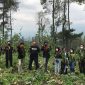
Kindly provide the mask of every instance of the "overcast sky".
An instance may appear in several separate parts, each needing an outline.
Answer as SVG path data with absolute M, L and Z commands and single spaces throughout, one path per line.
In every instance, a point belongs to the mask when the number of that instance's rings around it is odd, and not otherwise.
M 37 15 L 38 12 L 42 10 L 42 6 L 40 4 L 40 0 L 19 0 L 20 2 L 18 11 L 14 13 L 13 11 L 12 17 L 14 18 L 13 23 L 13 30 L 14 28 L 13 32 L 16 33 L 17 33 L 21 32 L 22 36 L 25 36 L 23 37 L 27 38 L 31 37 L 35 35 L 37 31 L 37 27 L 36 22 L 37 24 L 36 20 L 37 21 L 36 19 Z M 70 19 L 72 23 L 72 26 L 71 27 L 75 28 L 77 32 L 83 32 L 81 31 L 85 32 L 85 7 L 84 5 L 72 4 L 70 7 Z M 22 29 L 20 32 L 21 27 Z

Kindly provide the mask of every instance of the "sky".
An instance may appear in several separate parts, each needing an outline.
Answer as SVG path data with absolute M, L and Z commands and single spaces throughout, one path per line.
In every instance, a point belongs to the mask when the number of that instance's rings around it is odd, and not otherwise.
M 37 13 L 41 11 L 42 9 L 42 7 L 40 3 L 40 0 L 19 0 L 20 4 L 19 3 L 19 7 L 17 11 L 18 12 L 14 12 L 12 13 L 13 23 L 12 21 L 13 29 L 13 34 L 20 33 L 22 33 L 20 34 L 26 38 L 29 38 L 35 36 L 36 33 L 38 28 L 37 25 Z M 85 5 L 79 5 L 75 3 L 73 4 L 71 4 L 70 7 L 70 19 L 72 23 L 71 29 L 72 28 L 76 29 L 76 32 L 85 32 Z

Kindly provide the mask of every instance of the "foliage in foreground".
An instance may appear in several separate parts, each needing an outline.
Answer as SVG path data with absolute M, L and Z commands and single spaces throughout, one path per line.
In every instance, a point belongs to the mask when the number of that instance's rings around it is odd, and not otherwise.
M 85 85 L 85 75 L 77 73 L 75 74 L 71 74 L 69 73 L 66 75 L 61 74 L 63 75 L 55 75 L 53 71 L 54 68 L 53 67 L 52 61 L 51 60 L 53 59 L 50 59 L 49 67 L 48 70 L 49 68 L 48 72 L 44 73 L 44 71 L 43 66 L 39 67 L 41 68 L 36 71 L 33 67 L 33 69 L 34 70 L 30 71 L 27 69 L 27 65 L 28 61 L 25 61 L 26 65 L 24 67 L 24 72 L 20 73 L 17 72 L 17 56 L 15 53 L 14 58 L 14 65 L 16 65 L 12 68 L 6 69 L 4 65 L 5 63 L 4 64 L 5 60 L 4 62 L 4 56 L 1 56 L 0 59 L 0 68 L 1 66 L 0 71 L 0 85 Z M 43 64 L 43 61 L 42 62 L 41 60 L 43 60 L 42 57 L 40 57 L 40 65 L 41 64 Z M 29 57 L 25 57 L 27 58 Z M 25 59 L 27 60 L 29 59 Z

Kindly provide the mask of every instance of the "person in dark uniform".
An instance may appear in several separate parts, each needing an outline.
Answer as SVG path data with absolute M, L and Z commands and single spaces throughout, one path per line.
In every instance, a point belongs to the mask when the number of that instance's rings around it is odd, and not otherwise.
M 84 45 L 81 45 L 80 47 L 79 58 L 80 56 L 79 63 L 79 67 L 80 73 L 84 73 L 85 75 L 85 52 Z
M 36 71 L 39 67 L 38 58 L 38 54 L 40 50 L 40 49 L 36 42 L 34 41 L 33 41 L 31 46 L 30 47 L 29 51 L 30 53 L 29 66 L 29 70 L 32 70 L 32 64 L 34 60 L 34 62 L 36 67 Z
M 22 70 L 23 59 L 25 58 L 25 47 L 23 42 L 22 42 L 18 45 L 17 49 L 18 53 L 18 72 L 21 72 Z
M 50 56 L 50 51 L 51 47 L 49 45 L 48 47 L 48 42 L 44 42 L 44 44 L 41 49 L 43 53 L 44 62 L 45 70 L 46 72 L 47 70 L 48 63 Z
M 11 68 L 13 66 L 12 63 L 12 57 L 13 47 L 12 47 L 10 42 L 8 42 L 7 46 L 5 48 L 5 52 L 6 58 L 5 56 L 6 60 L 6 68 L 8 68 L 10 62 L 10 64 Z

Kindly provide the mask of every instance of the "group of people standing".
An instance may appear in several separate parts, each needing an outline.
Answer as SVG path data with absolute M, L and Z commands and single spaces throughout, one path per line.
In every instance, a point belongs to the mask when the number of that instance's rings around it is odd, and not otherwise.
M 68 72 L 68 68 L 70 68 L 70 71 L 71 73 L 75 71 L 75 64 L 76 64 L 74 50 L 72 49 L 70 49 L 69 53 L 68 50 L 64 48 L 64 49 L 61 50 L 58 46 L 58 48 L 56 48 L 55 62 L 55 74 L 60 74 L 58 73 L 67 74 Z
M 73 73 L 71 72 L 75 72 L 75 67 L 77 60 L 76 62 L 76 57 L 73 49 L 70 49 L 69 52 L 66 48 L 62 49 L 60 47 L 56 47 L 55 49 L 54 62 L 54 66 L 55 66 L 54 68 L 55 74 L 59 74 L 61 73 L 66 74 L 68 72 L 68 68 L 70 68 L 70 72 Z M 41 47 L 41 49 L 39 46 L 36 41 L 33 41 L 29 49 L 29 56 L 30 54 L 29 58 L 29 62 L 28 69 L 31 70 L 32 70 L 32 64 L 34 60 L 35 67 L 36 71 L 39 67 L 39 62 L 38 64 L 39 59 L 38 61 L 38 56 L 40 52 L 41 50 L 43 54 L 44 64 L 44 68 L 45 72 L 46 72 L 48 68 L 48 64 L 50 56 L 51 50 L 52 50 L 51 46 L 49 46 L 48 42 L 44 42 L 44 43 Z M 22 68 L 25 56 L 26 56 L 25 46 L 23 42 L 22 42 L 17 46 L 18 58 L 18 70 L 19 72 L 22 71 Z M 13 47 L 12 47 L 10 42 L 9 41 L 6 47 L 5 46 L 6 61 L 6 65 L 7 69 L 9 66 L 9 62 L 11 67 L 13 66 L 12 61 L 12 57 Z M 81 73 L 85 73 L 85 51 L 84 47 L 81 47 L 78 54 L 79 54 L 79 59 L 78 61 L 79 65 L 79 69 Z
M 79 68 L 80 73 L 84 73 L 85 75 L 85 50 L 83 44 L 82 47 L 81 46 L 78 52 L 77 51 L 76 53 L 74 49 L 67 50 L 69 49 L 63 48 L 65 49 L 61 49 L 58 47 L 56 48 L 55 57 L 55 74 L 59 73 L 58 74 L 60 73 L 63 74 L 67 74 L 69 69 L 70 71 L 70 73 L 74 73 L 75 71 L 76 64 L 79 64 L 77 65 Z
M 30 49 L 29 53 L 30 53 L 29 66 L 30 71 L 32 68 L 32 64 L 33 60 L 34 60 L 36 68 L 37 70 L 39 68 L 38 57 L 39 52 L 42 51 L 43 53 L 44 63 L 45 71 L 47 71 L 48 59 L 49 61 L 50 55 L 50 51 L 51 49 L 49 45 L 48 46 L 48 42 L 44 42 L 44 44 L 41 48 L 40 50 L 40 48 L 35 41 L 33 41 L 31 46 Z
M 9 41 L 5 47 L 5 54 L 6 64 L 6 68 L 11 67 L 13 67 L 13 48 L 10 42 Z M 23 42 L 19 43 L 19 45 L 17 46 L 18 58 L 18 71 L 22 71 L 22 67 L 23 61 L 25 57 L 25 47 Z
M 44 62 L 45 71 L 47 71 L 47 67 L 48 61 L 50 57 L 50 47 L 48 46 L 48 42 L 44 42 L 44 45 L 40 48 L 36 41 L 33 41 L 28 51 L 30 56 L 29 57 L 29 64 L 28 69 L 31 70 L 32 70 L 32 64 L 34 60 L 35 66 L 36 71 L 39 67 L 38 58 L 38 56 L 41 50 L 43 52 L 43 56 L 44 60 L 45 64 Z M 18 60 L 18 71 L 21 72 L 22 71 L 22 67 L 24 62 L 24 59 L 26 55 L 25 46 L 23 42 L 20 42 L 18 46 L 17 46 Z M 10 67 L 8 66 L 12 67 L 13 65 L 12 66 L 13 61 L 12 63 L 13 58 L 12 60 L 13 56 L 12 53 L 13 55 L 13 47 L 12 47 L 10 42 L 8 42 L 5 48 L 5 52 L 6 56 L 5 55 L 6 63 L 6 68 Z

